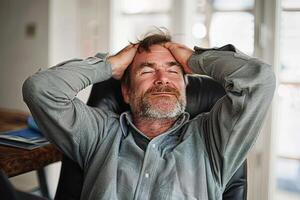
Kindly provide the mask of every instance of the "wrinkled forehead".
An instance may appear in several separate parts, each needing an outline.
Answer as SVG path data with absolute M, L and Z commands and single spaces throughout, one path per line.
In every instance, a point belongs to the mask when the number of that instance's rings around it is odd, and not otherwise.
M 176 61 L 172 54 L 171 53 L 168 49 L 160 45 L 154 45 L 150 47 L 150 51 L 148 52 L 144 50 L 141 52 L 137 52 L 133 60 L 133 66 L 136 66 L 144 62 L 149 62 L 154 63 L 161 64 L 169 62 Z

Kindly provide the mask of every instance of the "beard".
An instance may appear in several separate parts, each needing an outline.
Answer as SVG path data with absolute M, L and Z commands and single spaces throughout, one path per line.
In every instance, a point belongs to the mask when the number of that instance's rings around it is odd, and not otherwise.
M 179 116 L 184 112 L 186 105 L 186 98 L 185 93 L 181 95 L 178 90 L 172 87 L 168 86 L 162 86 L 154 86 L 150 88 L 141 96 L 137 96 L 133 93 L 131 96 L 131 109 L 134 114 L 139 117 L 145 118 L 158 119 L 168 119 L 175 118 Z

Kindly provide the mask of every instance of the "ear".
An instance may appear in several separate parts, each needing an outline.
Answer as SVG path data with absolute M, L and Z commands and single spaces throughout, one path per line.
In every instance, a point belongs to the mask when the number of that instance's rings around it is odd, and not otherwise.
M 129 104 L 129 89 L 128 85 L 127 85 L 123 83 L 121 83 L 121 90 L 123 98 L 125 103 Z

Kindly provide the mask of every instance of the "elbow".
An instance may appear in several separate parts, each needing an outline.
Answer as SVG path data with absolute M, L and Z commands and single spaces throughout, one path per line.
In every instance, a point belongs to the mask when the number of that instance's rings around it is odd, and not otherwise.
M 260 61 L 256 61 L 255 64 L 257 69 L 257 73 L 253 80 L 255 80 L 253 83 L 253 88 L 259 89 L 258 90 L 263 96 L 268 99 L 272 99 L 273 95 L 275 91 L 276 85 L 276 78 L 275 74 L 271 65 L 264 63 L 263 63 Z
M 271 65 L 266 64 L 263 66 L 262 73 L 262 84 L 267 87 L 272 91 L 274 92 L 274 91 L 276 87 L 276 78 L 275 74 Z
M 275 74 L 271 65 L 264 63 L 256 59 L 255 59 L 252 64 L 256 69 L 255 71 L 257 72 L 255 76 L 257 77 L 253 80 L 256 80 L 256 84 L 262 85 L 263 86 L 270 87 L 275 89 L 276 85 L 276 79 Z
M 270 72 L 269 79 L 270 85 L 273 89 L 274 91 L 276 87 L 276 77 L 274 72 L 270 66 Z
M 42 90 L 40 86 L 42 85 L 35 76 L 35 75 L 28 77 L 23 84 L 22 89 L 22 93 L 24 102 L 28 105 L 32 103 L 31 102 L 35 101 L 41 92 Z

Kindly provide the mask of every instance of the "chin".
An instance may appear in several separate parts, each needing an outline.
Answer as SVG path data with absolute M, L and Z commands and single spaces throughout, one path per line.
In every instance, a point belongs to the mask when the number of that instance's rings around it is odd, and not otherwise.
M 178 101 L 177 97 L 171 96 L 160 96 L 158 97 L 146 98 L 140 101 L 136 104 L 137 112 L 136 112 L 139 116 L 147 118 L 158 119 L 168 119 L 175 118 L 179 116 L 184 112 L 185 108 L 185 102 L 183 101 Z
M 179 103 L 171 104 L 170 105 L 170 102 L 166 104 L 162 103 L 163 104 L 157 104 L 150 106 L 148 106 L 147 109 L 144 110 L 143 114 L 148 117 L 152 118 L 161 119 L 175 118 L 182 114 L 184 110 L 180 105 Z
M 163 99 L 158 100 L 160 101 L 153 102 L 149 102 L 151 103 L 151 107 L 156 110 L 164 113 L 165 112 L 172 112 L 175 108 L 176 110 L 177 103 L 178 102 L 173 100 L 167 99 L 169 100 Z
M 173 109 L 176 109 L 176 105 L 164 104 L 160 105 L 158 105 L 152 106 L 152 109 L 158 111 L 156 112 L 165 113 L 169 113 L 175 110 Z

